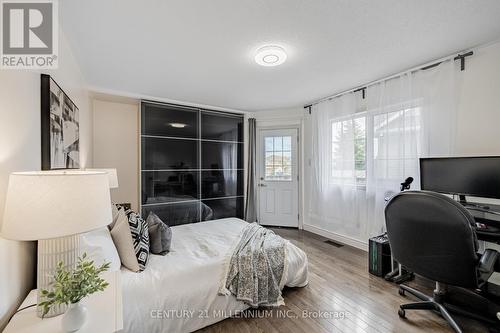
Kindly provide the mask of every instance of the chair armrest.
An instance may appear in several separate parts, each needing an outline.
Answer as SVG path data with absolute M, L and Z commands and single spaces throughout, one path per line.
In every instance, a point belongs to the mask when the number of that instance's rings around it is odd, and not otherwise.
M 500 264 L 500 255 L 496 250 L 490 249 L 486 249 L 482 256 L 481 255 L 479 266 L 478 268 L 481 275 L 487 280 L 492 273 L 499 268 Z

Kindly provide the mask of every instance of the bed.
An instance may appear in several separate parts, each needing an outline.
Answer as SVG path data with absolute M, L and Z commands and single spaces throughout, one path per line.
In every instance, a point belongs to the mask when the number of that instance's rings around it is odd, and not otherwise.
M 225 259 L 247 222 L 234 218 L 223 219 L 177 226 L 172 227 L 172 239 L 171 252 L 165 256 L 151 255 L 146 268 L 143 272 L 137 274 L 122 268 L 122 281 L 124 312 L 124 332 L 191 332 L 222 320 L 249 307 L 232 296 L 223 296 L 218 294 L 220 281 L 224 273 Z M 301 249 L 288 242 L 286 259 L 288 266 L 285 285 L 291 287 L 304 287 L 308 282 L 307 256 Z

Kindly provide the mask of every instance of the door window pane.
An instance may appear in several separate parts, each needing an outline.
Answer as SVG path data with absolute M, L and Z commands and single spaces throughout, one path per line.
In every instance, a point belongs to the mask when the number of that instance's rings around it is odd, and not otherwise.
M 291 151 L 291 137 L 289 136 L 285 137 L 283 137 L 283 150 L 286 151 Z
M 274 151 L 282 151 L 282 137 L 274 137 Z
M 273 139 L 272 137 L 266 137 L 265 140 L 265 151 L 268 152 L 272 152 L 274 148 Z
M 292 153 L 291 136 L 275 136 L 273 137 L 265 137 L 264 141 L 265 143 L 265 159 L 264 163 L 265 169 L 265 181 L 291 181 L 292 177 Z
M 292 151 L 284 151 L 283 154 L 283 165 L 290 166 L 292 161 L 291 152 Z
M 272 166 L 274 163 L 274 157 L 273 152 L 265 152 L 265 165 L 268 166 Z

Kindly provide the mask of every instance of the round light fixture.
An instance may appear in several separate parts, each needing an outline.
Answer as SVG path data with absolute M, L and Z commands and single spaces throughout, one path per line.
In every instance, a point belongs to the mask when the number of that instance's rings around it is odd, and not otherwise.
M 282 64 L 286 61 L 287 57 L 285 50 L 281 47 L 273 45 L 270 45 L 259 48 L 256 53 L 255 58 L 256 63 L 262 66 L 266 66 L 268 67 L 273 66 L 277 66 Z

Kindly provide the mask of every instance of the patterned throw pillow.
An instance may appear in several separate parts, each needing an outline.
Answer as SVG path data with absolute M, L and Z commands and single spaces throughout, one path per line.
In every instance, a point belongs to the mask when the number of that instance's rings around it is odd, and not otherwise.
M 145 268 L 148 260 L 149 252 L 149 238 L 148 225 L 146 221 L 137 213 L 131 210 L 128 210 L 124 213 L 127 215 L 134 248 L 140 270 L 142 272 Z

